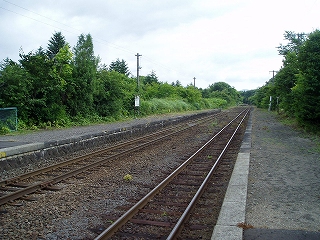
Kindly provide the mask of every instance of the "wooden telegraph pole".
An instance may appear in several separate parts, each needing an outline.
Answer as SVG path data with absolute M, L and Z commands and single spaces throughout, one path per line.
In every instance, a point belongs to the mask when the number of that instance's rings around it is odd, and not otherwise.
M 143 56 L 138 53 L 135 55 L 137 58 L 137 93 L 135 97 L 135 107 L 137 111 L 137 112 L 139 116 L 140 102 L 140 90 L 139 75 L 139 71 L 140 67 L 139 62 L 139 57 L 141 56 Z

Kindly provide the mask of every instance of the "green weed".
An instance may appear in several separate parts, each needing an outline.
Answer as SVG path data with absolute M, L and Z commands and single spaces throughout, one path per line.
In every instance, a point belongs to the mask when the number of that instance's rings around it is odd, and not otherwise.
M 122 178 L 126 181 L 132 181 L 133 177 L 131 176 L 133 175 L 127 174 Z

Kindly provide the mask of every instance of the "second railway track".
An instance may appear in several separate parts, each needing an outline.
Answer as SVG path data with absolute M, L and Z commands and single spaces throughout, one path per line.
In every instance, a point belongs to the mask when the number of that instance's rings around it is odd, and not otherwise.
M 1 181 L 0 182 L 0 201 L 0 205 L 22 198 L 26 200 L 29 199 L 27 195 L 43 189 L 48 190 L 59 190 L 59 188 L 54 186 L 56 184 L 64 180 L 78 175 L 99 166 L 103 165 L 107 160 L 122 156 L 129 153 L 146 147 L 163 140 L 175 134 L 178 134 L 195 126 L 212 120 L 212 116 L 208 116 L 191 122 L 187 124 L 180 124 L 177 126 L 166 128 L 150 134 L 117 144 L 84 156 L 82 156 L 47 167 L 43 168 L 15 177 Z

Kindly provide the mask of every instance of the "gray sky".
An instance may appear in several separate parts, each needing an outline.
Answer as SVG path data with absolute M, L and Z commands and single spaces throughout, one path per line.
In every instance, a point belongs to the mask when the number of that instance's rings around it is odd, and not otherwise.
M 303 32 L 308 33 L 320 28 L 320 0 L 269 0 L 265 1 L 253 0 L 101 0 L 84 1 L 80 0 L 30 0 L 26 1 L 14 0 L 0 0 L 0 61 L 8 57 L 15 61 L 19 60 L 19 49 L 22 48 L 25 53 L 36 50 L 41 46 L 46 49 L 49 40 L 55 32 L 61 31 L 70 45 L 74 47 L 80 34 L 91 34 L 93 38 L 95 55 L 99 55 L 102 63 L 109 64 L 118 58 L 126 60 L 133 75 L 136 76 L 136 59 L 135 54 L 141 54 L 140 62 L 141 68 L 140 75 L 148 75 L 153 69 L 160 81 L 170 83 L 178 80 L 185 86 L 193 82 L 193 77 L 196 77 L 196 87 L 206 88 L 211 84 L 221 81 L 225 82 L 238 90 L 253 89 L 263 86 L 273 75 L 268 71 L 279 70 L 282 64 L 282 57 L 278 55 L 276 47 L 287 42 L 282 39 L 285 31 Z

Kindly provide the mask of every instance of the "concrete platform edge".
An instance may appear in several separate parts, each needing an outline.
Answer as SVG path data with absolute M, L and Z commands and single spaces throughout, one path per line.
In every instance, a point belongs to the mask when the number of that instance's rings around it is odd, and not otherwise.
M 21 154 L 23 153 L 35 151 L 40 149 L 44 148 L 45 143 L 29 143 L 31 144 L 26 144 L 18 146 L 5 148 L 1 149 L 0 154 L 0 158 L 8 157 L 9 156 Z
M 246 130 L 240 150 L 238 154 L 236 162 L 228 187 L 216 226 L 214 228 L 211 240 L 242 240 L 243 236 L 243 229 L 238 227 L 237 224 L 245 222 L 245 215 L 247 192 L 247 187 L 249 170 L 250 154 L 251 141 L 252 121 L 252 113 L 251 113 L 248 121 Z

